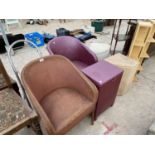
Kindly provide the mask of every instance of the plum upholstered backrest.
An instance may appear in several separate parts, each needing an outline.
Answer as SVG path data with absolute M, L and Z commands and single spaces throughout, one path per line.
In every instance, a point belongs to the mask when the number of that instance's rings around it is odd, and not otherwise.
M 53 39 L 48 43 L 47 48 L 48 52 L 51 54 L 62 55 L 66 57 L 72 61 L 78 60 L 76 61 L 81 61 L 89 65 L 90 65 L 98 61 L 96 55 L 82 43 L 77 39 L 73 37 L 67 36 L 60 36 L 62 37 L 57 37 Z

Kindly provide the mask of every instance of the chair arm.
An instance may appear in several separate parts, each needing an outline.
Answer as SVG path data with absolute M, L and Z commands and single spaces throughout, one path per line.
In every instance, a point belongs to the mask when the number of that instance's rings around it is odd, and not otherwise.
M 98 91 L 95 85 L 76 67 L 75 66 L 75 65 L 68 60 L 67 60 L 71 65 L 70 72 L 71 70 L 71 75 L 70 77 L 67 73 L 66 76 L 64 71 L 65 80 L 66 79 L 68 80 L 66 81 L 68 85 L 69 86 L 75 89 L 85 96 L 91 101 L 95 103 L 97 101 L 98 95 Z
M 31 91 L 29 87 L 23 79 L 25 78 L 22 78 L 23 85 L 29 97 L 30 102 L 32 106 L 36 111 L 39 115 L 37 116 L 42 116 L 42 121 L 41 118 L 39 118 L 42 122 L 44 124 L 44 128 L 45 128 L 48 134 L 55 134 L 56 132 L 54 126 L 51 122 L 46 114 L 40 104 L 35 97 Z
M 98 62 L 98 59 L 95 53 L 90 49 L 86 46 L 85 45 L 81 45 L 83 46 L 83 51 L 82 52 L 83 58 L 81 55 L 80 59 L 87 64 L 91 65 L 92 64 Z

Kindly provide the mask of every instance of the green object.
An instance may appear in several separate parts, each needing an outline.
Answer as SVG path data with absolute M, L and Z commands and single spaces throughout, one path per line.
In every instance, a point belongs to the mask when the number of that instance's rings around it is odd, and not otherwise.
M 97 20 L 93 20 L 91 23 L 91 26 L 95 27 L 95 32 L 102 32 L 103 30 L 104 24 L 104 20 L 99 19 L 95 19 Z

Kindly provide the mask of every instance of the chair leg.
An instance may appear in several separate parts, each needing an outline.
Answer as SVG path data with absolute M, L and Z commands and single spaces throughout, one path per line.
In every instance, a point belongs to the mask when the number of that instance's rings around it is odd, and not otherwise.
M 30 123 L 28 126 L 27 124 L 27 128 L 31 128 L 31 127 Z
M 94 112 L 95 114 L 94 110 L 91 114 L 91 125 L 94 125 Z
M 34 121 L 34 123 L 33 121 L 31 125 L 33 126 L 31 126 L 34 131 L 37 135 L 43 135 L 43 133 L 41 129 L 40 125 L 38 121 Z

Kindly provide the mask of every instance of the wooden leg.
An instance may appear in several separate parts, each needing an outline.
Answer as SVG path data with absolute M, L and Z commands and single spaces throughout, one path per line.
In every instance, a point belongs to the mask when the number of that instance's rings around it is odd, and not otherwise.
M 30 123 L 28 126 L 27 124 L 27 128 L 30 128 L 31 127 Z
M 31 126 L 34 131 L 37 135 L 43 135 L 43 133 L 40 127 L 40 125 L 38 121 L 34 121 L 32 124 L 32 126 Z
M 94 110 L 91 114 L 91 125 L 94 125 L 94 112 L 95 114 Z
M 111 108 L 113 105 L 112 103 Z

